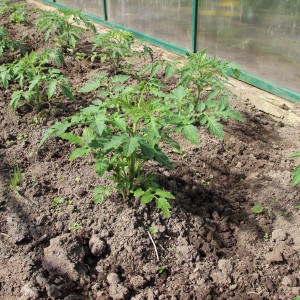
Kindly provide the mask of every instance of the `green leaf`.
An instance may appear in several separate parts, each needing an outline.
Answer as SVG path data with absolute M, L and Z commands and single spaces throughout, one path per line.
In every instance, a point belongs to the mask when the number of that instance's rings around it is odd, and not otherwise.
M 82 137 L 84 140 L 85 141 L 88 143 L 89 143 L 95 138 L 95 134 L 94 134 L 92 129 L 88 127 L 84 129 L 83 132 Z
M 95 118 L 96 129 L 97 133 L 101 136 L 103 132 L 107 126 L 105 123 L 105 122 L 107 119 L 108 118 L 103 115 L 97 115 Z
M 167 156 L 159 149 L 152 149 L 154 156 L 157 161 L 165 166 L 169 169 L 172 169 L 173 167 L 172 163 L 171 162 Z
M 146 156 L 146 158 L 150 160 L 153 159 L 155 152 L 148 144 L 142 141 L 139 141 L 142 153 Z
M 149 203 L 154 199 L 154 195 L 150 192 L 148 192 L 144 193 L 141 197 L 141 203 L 145 204 Z
M 220 93 L 221 89 L 222 88 L 218 87 L 216 88 L 208 95 L 207 99 L 208 101 L 213 99 Z
M 128 157 L 132 154 L 133 154 L 135 150 L 139 147 L 139 143 L 138 138 L 134 137 L 135 138 L 129 138 L 131 139 L 127 140 L 126 144 L 124 146 L 124 153 L 126 157 Z
M 87 156 L 91 151 L 91 149 L 89 148 L 85 148 L 81 147 L 83 148 L 78 148 L 76 149 L 70 154 L 69 159 L 70 160 L 72 161 L 73 160 L 80 157 Z
M 114 83 L 124 83 L 132 76 L 126 75 L 115 75 L 117 76 L 113 76 L 111 79 L 111 82 Z
M 84 93 L 88 93 L 96 90 L 101 86 L 101 82 L 98 80 L 96 81 L 92 81 L 87 83 L 82 87 L 80 88 L 79 92 Z
M 224 138 L 224 133 L 222 125 L 219 120 L 219 119 L 212 115 L 213 116 L 206 115 L 208 114 L 203 114 L 201 118 L 200 123 L 206 127 L 211 133 L 211 134 L 215 135 L 220 138 Z
M 21 93 L 22 95 L 21 91 L 14 91 L 11 98 L 11 103 L 10 101 L 9 107 L 14 111 L 15 111 L 21 98 Z
M 47 89 L 47 93 L 48 99 L 49 100 L 51 99 L 55 92 L 57 87 L 57 81 L 55 80 L 51 80 L 48 85 Z
M 103 149 L 103 151 L 107 151 L 113 149 L 117 150 L 121 145 L 124 141 L 124 137 L 120 135 L 115 135 L 117 136 L 113 136 L 108 142 L 104 144 Z
M 197 127 L 193 125 L 187 125 L 183 127 L 182 132 L 183 136 L 192 143 L 198 145 L 199 143 L 199 132 Z
M 111 195 L 111 190 L 112 192 L 113 187 L 98 187 L 93 190 L 94 193 L 96 194 L 94 198 L 94 202 L 97 204 L 101 204 L 103 202 L 104 198 L 110 195 Z
M 252 212 L 256 214 L 260 214 L 264 212 L 264 207 L 258 204 L 256 205 L 254 205 L 251 209 Z
M 165 217 L 168 218 L 171 216 L 170 211 L 171 206 L 170 205 L 168 201 L 164 198 L 159 198 L 155 200 L 157 201 L 156 202 L 157 208 L 161 209 Z
M 296 167 L 292 172 L 293 176 L 291 184 L 293 185 L 291 186 L 296 186 L 300 181 L 300 166 Z
M 291 158 L 295 158 L 300 157 L 300 152 L 298 152 L 293 154 L 289 157 Z
M 154 192 L 161 197 L 169 199 L 175 199 L 175 198 L 171 193 L 161 189 L 158 189 Z
M 71 133 L 63 133 L 59 136 L 62 138 L 70 142 L 80 146 L 83 144 L 83 139 L 76 135 Z
M 64 84 L 61 84 L 61 88 L 65 96 L 69 99 L 73 101 L 77 101 L 76 100 L 73 93 L 71 89 L 68 85 Z
M 101 178 L 108 169 L 109 165 L 109 161 L 108 159 L 104 159 L 102 160 L 98 160 L 95 165 L 94 167 L 97 174 L 98 174 Z
M 136 197 L 140 197 L 145 194 L 145 191 L 144 191 L 140 188 L 135 191 L 134 192 L 134 196 Z
M 127 130 L 127 124 L 125 119 L 121 117 L 118 116 L 113 119 L 113 120 L 117 128 L 124 132 L 128 131 Z

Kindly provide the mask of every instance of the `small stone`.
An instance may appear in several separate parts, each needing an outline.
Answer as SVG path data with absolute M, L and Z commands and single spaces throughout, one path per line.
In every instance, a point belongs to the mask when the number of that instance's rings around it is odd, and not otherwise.
M 282 284 L 289 287 L 297 287 L 297 278 L 294 276 L 285 276 L 282 280 Z
M 115 285 L 119 283 L 120 283 L 120 279 L 118 275 L 119 274 L 113 273 L 109 273 L 107 277 L 107 282 L 111 285 Z
M 157 266 L 154 264 L 148 263 L 143 266 L 143 271 L 147 274 L 155 274 L 157 271 Z
M 218 262 L 218 266 L 219 270 L 226 274 L 230 274 L 232 272 L 233 268 L 232 262 L 229 260 L 224 259 L 220 259 Z
M 93 235 L 90 240 L 89 242 L 89 246 L 92 254 L 98 257 L 105 255 L 106 251 L 106 243 L 102 240 L 96 235 Z
M 28 283 L 22 287 L 20 292 L 21 294 L 21 298 L 19 299 L 26 300 L 34 300 L 39 298 L 38 292 L 36 288 L 31 285 L 33 284 L 30 283 Z
M 277 229 L 278 230 L 274 230 L 272 233 L 272 241 L 282 241 L 286 240 L 287 237 L 287 233 L 281 229 Z
M 114 284 L 109 287 L 109 295 L 115 300 L 121 300 L 126 299 L 127 296 L 129 291 L 127 288 L 120 284 Z
M 213 279 L 214 283 L 215 283 L 222 286 L 227 286 L 231 284 L 231 280 L 229 276 L 226 276 L 228 275 L 224 273 L 219 271 L 216 271 L 211 274 L 211 278 Z
M 134 287 L 132 288 L 137 289 L 143 287 L 145 285 L 146 281 L 142 276 L 138 275 L 139 276 L 135 276 L 131 277 L 130 282 L 130 284 Z
M 269 262 L 271 263 L 275 263 L 282 262 L 284 260 L 281 252 L 276 250 L 275 250 L 271 252 L 270 252 L 265 255 L 265 259 Z

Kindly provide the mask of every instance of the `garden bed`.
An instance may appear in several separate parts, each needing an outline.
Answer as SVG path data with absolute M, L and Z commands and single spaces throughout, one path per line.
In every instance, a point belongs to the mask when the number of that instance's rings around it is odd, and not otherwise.
M 94 203 L 93 189 L 107 182 L 107 178 L 100 179 L 94 170 L 91 157 L 69 161 L 69 156 L 74 147 L 62 139 L 51 137 L 41 148 L 37 148 L 45 131 L 57 121 L 75 113 L 93 101 L 93 95 L 76 93 L 77 102 L 71 103 L 61 96 L 38 112 L 29 109 L 13 112 L 8 108 L 12 89 L 0 87 L 0 225 L 0 298 L 5 300 L 20 299 L 185 299 L 278 299 L 287 300 L 300 295 L 299 251 L 300 247 L 299 224 L 299 187 L 291 187 L 291 172 L 296 164 L 289 156 L 300 149 L 299 130 L 274 120 L 264 113 L 257 110 L 250 102 L 236 100 L 232 104 L 244 117 L 244 122 L 224 121 L 225 138 L 221 140 L 210 135 L 205 128 L 200 128 L 200 144 L 195 146 L 181 140 L 177 134 L 174 138 L 180 142 L 183 150 L 180 154 L 167 149 L 174 168 L 170 171 L 156 162 L 146 163 L 145 172 L 157 174 L 159 185 L 176 196 L 171 202 L 171 217 L 167 218 L 153 205 L 142 205 L 138 199 L 126 203 L 116 191 L 100 205 Z M 66 58 L 66 64 L 62 70 L 63 74 L 70 79 L 70 86 L 76 91 L 96 72 L 108 72 L 108 65 L 98 61 L 92 62 L 80 57 L 71 56 Z M 36 51 L 51 47 L 51 42 L 45 43 L 43 37 L 33 26 L 36 14 L 32 14 L 27 23 L 6 27 L 11 37 L 19 38 L 26 33 L 26 45 Z M 17 194 L 10 187 L 15 165 L 20 167 L 22 178 Z M 88 38 L 79 42 L 79 48 L 83 53 L 91 47 L 92 41 Z M 252 211 L 253 205 L 260 205 L 264 210 L 259 214 Z M 154 56 L 159 59 L 164 51 L 154 48 Z M 145 65 L 150 62 L 141 60 L 135 65 Z M 3 18 L 0 23 L 5 23 L 7 19 Z

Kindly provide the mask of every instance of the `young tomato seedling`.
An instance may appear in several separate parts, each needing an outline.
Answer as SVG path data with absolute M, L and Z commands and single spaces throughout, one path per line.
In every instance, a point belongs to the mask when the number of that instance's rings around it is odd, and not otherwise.
M 109 195 L 112 189 L 117 189 L 125 200 L 129 199 L 134 196 L 140 198 L 143 204 L 155 202 L 157 207 L 161 210 L 166 217 L 170 217 L 170 207 L 169 200 L 174 199 L 172 194 L 161 189 L 155 181 L 155 176 L 145 173 L 144 166 L 147 161 L 154 160 L 168 168 L 172 169 L 172 163 L 162 148 L 165 143 L 180 150 L 179 144 L 171 138 L 170 134 L 174 132 L 181 132 L 185 138 L 194 143 L 198 143 L 198 129 L 191 124 L 189 118 L 182 117 L 170 102 L 166 101 L 167 95 L 162 91 L 163 85 L 156 79 L 152 78 L 124 87 L 123 83 L 129 80 L 129 76 L 117 75 L 110 78 L 100 74 L 98 79 L 86 84 L 81 90 L 82 92 L 99 91 L 99 97 L 104 97 L 105 101 L 97 100 L 90 106 L 84 109 L 80 113 L 54 125 L 46 132 L 41 142 L 42 144 L 52 133 L 73 143 L 79 147 L 70 154 L 70 160 L 92 153 L 96 161 L 95 169 L 100 177 L 109 172 L 109 178 L 114 182 L 113 186 L 96 188 L 96 202 L 102 202 L 105 196 Z M 81 136 L 75 135 L 67 130 L 80 124 L 86 125 Z

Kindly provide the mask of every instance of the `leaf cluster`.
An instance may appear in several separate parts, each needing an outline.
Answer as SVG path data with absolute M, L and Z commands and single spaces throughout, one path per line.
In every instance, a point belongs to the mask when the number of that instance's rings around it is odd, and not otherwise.
M 9 85 L 13 83 L 15 87 L 15 91 L 13 92 L 11 97 L 10 108 L 14 110 L 27 103 L 33 106 L 37 109 L 39 109 L 42 103 L 50 101 L 54 95 L 59 93 L 59 89 L 68 99 L 75 100 L 72 91 L 68 85 L 68 80 L 63 75 L 61 71 L 52 65 L 53 62 L 63 64 L 64 62 L 62 55 L 58 52 L 54 52 L 49 50 L 50 51 L 34 52 L 28 53 L 21 59 L 9 64 L 5 64 L 0 67 L 0 82 L 4 88 L 8 88 Z
M 0 26 L 0 56 L 2 56 L 5 50 L 15 51 L 13 50 L 18 49 L 20 49 L 23 53 L 25 50 L 25 49 L 21 42 L 16 40 L 11 40 L 8 36 L 8 34 L 4 26 Z
M 292 186 L 296 186 L 300 181 L 300 165 L 299 165 L 292 171 L 293 178 L 292 179 L 292 183 L 291 181 Z M 300 156 L 300 152 L 296 152 L 298 153 L 295 153 L 290 157 L 295 158 L 299 158 Z
M 9 13 L 9 19 L 11 23 L 18 24 L 24 23 L 27 19 L 28 15 L 25 2 L 11 4 L 9 0 L 7 1 L 1 1 L 0 4 L 0 15 L 2 15 L 6 13 Z
M 102 74 L 94 75 L 95 79 L 82 87 L 81 92 L 98 91 L 97 98 L 93 104 L 83 109 L 80 113 L 54 125 L 46 132 L 41 142 L 42 144 L 52 133 L 78 146 L 70 155 L 70 160 L 91 154 L 95 157 L 95 170 L 101 178 L 106 172 L 110 172 L 110 177 L 115 183 L 114 187 L 97 189 L 97 202 L 101 202 L 105 193 L 109 195 L 112 188 L 117 188 L 125 199 L 133 195 L 141 197 L 141 203 L 156 202 L 157 207 L 161 209 L 167 218 L 170 214 L 168 201 L 174 197 L 162 190 L 154 183 L 155 178 L 144 174 L 143 167 L 147 161 L 154 160 L 171 170 L 172 164 L 167 154 L 163 149 L 161 145 L 168 144 L 175 148 L 180 149 L 179 144 L 170 136 L 174 131 L 181 132 L 184 137 L 193 143 L 198 143 L 198 129 L 190 123 L 190 119 L 180 115 L 171 101 L 168 100 L 168 95 L 163 92 L 163 86 L 160 81 L 154 78 L 149 78 L 126 86 L 123 84 L 131 79 L 129 75 L 117 75 L 110 77 Z M 70 128 L 79 125 L 85 125 L 82 135 L 76 135 L 70 132 Z
M 128 73 L 133 73 L 133 66 L 128 60 L 133 57 L 139 57 L 149 55 L 153 61 L 153 50 L 142 42 L 138 45 L 132 33 L 128 31 L 117 29 L 113 29 L 106 33 L 99 35 L 99 34 L 95 36 L 95 41 L 92 50 L 91 60 L 93 61 L 97 58 L 103 62 L 108 61 L 112 67 L 113 71 L 113 74 L 117 74 L 122 71 Z M 138 47 L 142 48 L 142 50 L 134 50 Z
M 86 30 L 79 26 L 84 26 L 96 33 L 96 28 L 80 10 L 73 10 L 61 8 L 57 11 L 43 11 L 36 21 L 35 25 L 38 29 L 44 33 L 45 38 L 46 42 L 51 36 L 53 38 L 57 46 L 75 51 L 77 43 Z

